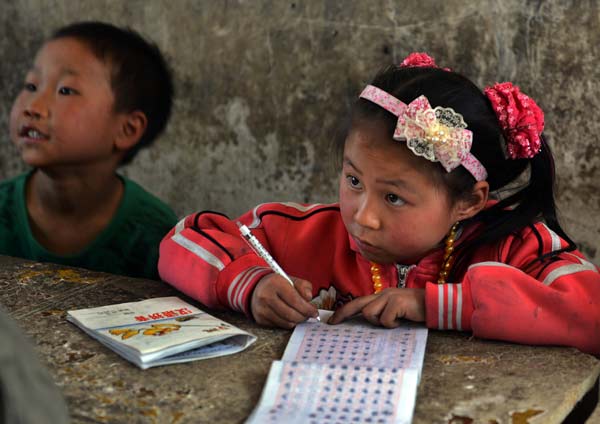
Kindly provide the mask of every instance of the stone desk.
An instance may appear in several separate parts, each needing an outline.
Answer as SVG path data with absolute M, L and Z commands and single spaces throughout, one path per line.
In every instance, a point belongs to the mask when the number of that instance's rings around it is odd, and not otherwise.
M 41 360 L 48 368 L 63 392 L 69 406 L 73 422 L 147 423 L 240 423 L 247 417 L 259 399 L 271 362 L 281 357 L 290 335 L 289 331 L 260 328 L 237 314 L 209 311 L 215 315 L 255 334 L 259 340 L 248 349 L 235 355 L 149 369 L 142 371 L 85 334 L 65 319 L 65 311 L 176 294 L 171 288 L 163 283 L 134 279 L 0 256 L 0 301 L 35 343 Z M 462 333 L 430 331 L 413 423 L 559 423 L 575 409 L 575 413 L 586 403 L 588 413 L 597 402 L 597 381 L 600 370 L 600 361 L 570 348 L 531 347 L 474 339 Z M 574 419 L 571 413 L 570 422 L 583 422 L 584 418 Z

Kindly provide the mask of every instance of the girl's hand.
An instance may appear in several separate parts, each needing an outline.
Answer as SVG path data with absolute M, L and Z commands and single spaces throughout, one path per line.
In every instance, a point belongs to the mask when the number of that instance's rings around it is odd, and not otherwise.
M 390 328 L 394 328 L 400 325 L 399 319 L 403 318 L 420 322 L 425 321 L 425 289 L 395 288 L 388 288 L 376 294 L 360 297 L 353 300 L 338 308 L 328 321 L 329 324 L 337 324 L 354 315 L 360 312 L 370 323 Z
M 272 326 L 290 329 L 309 318 L 318 316 L 318 309 L 309 302 L 312 297 L 312 285 L 308 281 L 292 277 L 294 284 L 294 288 L 283 277 L 273 273 L 263 277 L 256 286 L 251 297 L 251 311 L 254 318 L 258 324 L 266 326 Z

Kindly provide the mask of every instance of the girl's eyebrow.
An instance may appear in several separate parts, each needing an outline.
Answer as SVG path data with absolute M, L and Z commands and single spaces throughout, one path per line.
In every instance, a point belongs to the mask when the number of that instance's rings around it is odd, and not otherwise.
M 362 173 L 359 168 L 355 165 L 353 163 L 348 157 L 344 157 L 344 163 L 348 165 L 358 172 L 359 174 L 363 174 Z
M 393 180 L 389 180 L 375 179 L 376 183 L 395 186 L 395 187 L 406 190 L 412 193 L 417 194 L 417 192 L 413 186 L 412 186 L 406 181 L 402 179 Z
M 375 182 L 379 184 L 389 185 L 394 186 L 398 188 L 406 190 L 414 194 L 417 194 L 417 190 L 404 179 L 386 180 L 388 179 L 376 179 Z M 344 157 L 344 163 L 348 165 L 354 169 L 358 174 L 362 175 L 362 173 L 358 167 L 347 157 Z

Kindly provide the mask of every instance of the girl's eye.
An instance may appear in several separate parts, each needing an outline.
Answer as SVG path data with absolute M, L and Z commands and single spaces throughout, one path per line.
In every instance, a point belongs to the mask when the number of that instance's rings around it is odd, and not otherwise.
M 405 202 L 398 196 L 394 194 L 391 193 L 386 195 L 386 199 L 390 204 L 399 206 L 404 204 Z
M 35 84 L 31 83 L 25 83 L 24 86 L 24 90 L 31 92 L 35 92 L 37 88 Z
M 349 184 L 352 188 L 360 188 L 360 181 L 356 177 L 352 175 L 348 175 L 346 178 Z
M 77 91 L 71 88 L 67 87 L 62 87 L 57 91 L 62 95 L 70 95 L 77 94 Z

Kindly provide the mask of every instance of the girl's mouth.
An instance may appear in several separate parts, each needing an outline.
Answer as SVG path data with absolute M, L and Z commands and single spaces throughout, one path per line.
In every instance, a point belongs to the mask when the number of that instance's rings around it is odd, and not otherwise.
M 353 238 L 356 244 L 360 251 L 365 253 L 372 254 L 380 253 L 381 249 L 365 241 L 363 241 L 357 238 Z

